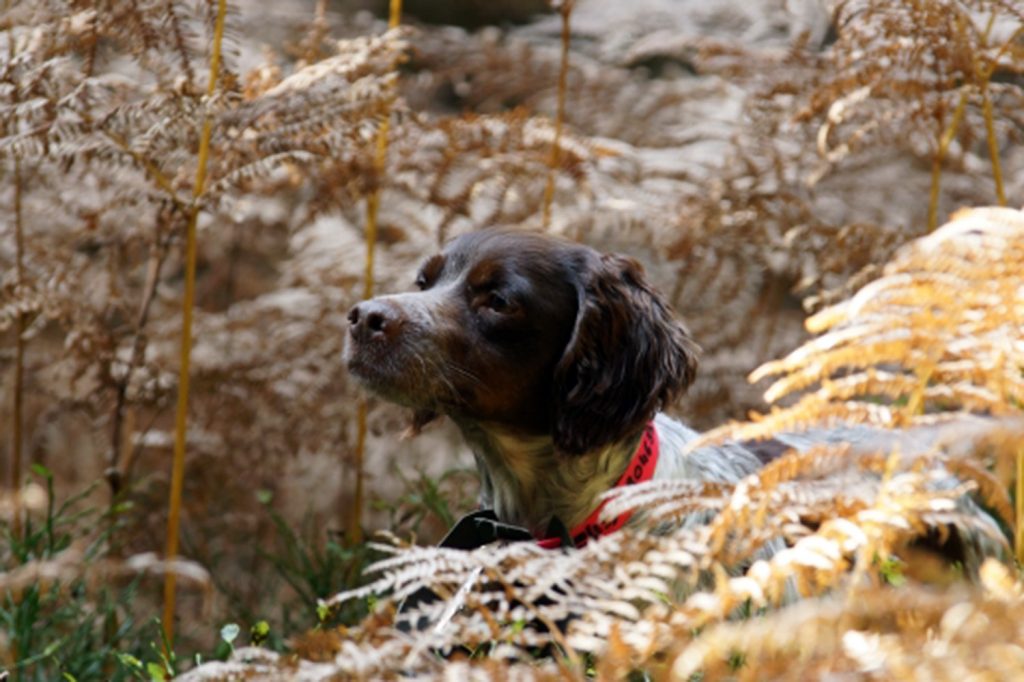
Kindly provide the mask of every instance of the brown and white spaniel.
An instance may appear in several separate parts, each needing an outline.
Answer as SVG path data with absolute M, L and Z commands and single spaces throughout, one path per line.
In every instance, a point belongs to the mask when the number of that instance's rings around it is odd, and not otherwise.
M 682 457 L 684 446 L 696 433 L 659 412 L 682 394 L 694 378 L 699 349 L 662 297 L 647 282 L 640 264 L 626 256 L 602 254 L 588 247 L 532 232 L 485 231 L 463 235 L 424 263 L 415 282 L 420 291 L 382 296 L 358 304 L 349 312 L 350 336 L 345 355 L 349 370 L 368 389 L 386 399 L 413 409 L 417 427 L 445 414 L 458 426 L 476 457 L 481 481 L 481 506 L 493 508 L 499 521 L 524 527 L 540 539 L 548 533 L 553 519 L 559 520 L 579 544 L 593 528 L 599 496 L 617 484 L 643 478 L 688 478 L 733 482 L 762 465 L 757 454 L 740 445 L 701 449 Z

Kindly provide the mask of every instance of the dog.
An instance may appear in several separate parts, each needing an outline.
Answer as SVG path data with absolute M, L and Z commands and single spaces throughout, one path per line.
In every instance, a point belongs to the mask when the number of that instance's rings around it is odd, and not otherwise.
M 648 281 L 638 261 L 538 233 L 488 230 L 460 236 L 422 265 L 415 280 L 419 291 L 381 296 L 358 304 L 349 311 L 350 332 L 344 358 L 351 374 L 372 393 L 413 410 L 415 430 L 443 414 L 456 424 L 474 454 L 481 482 L 480 503 L 501 524 L 523 528 L 547 547 L 569 542 L 576 545 L 619 528 L 627 519 L 599 520 L 600 496 L 613 487 L 643 480 L 678 478 L 734 483 L 786 449 L 778 443 L 728 444 L 686 452 L 686 444 L 699 434 L 660 411 L 678 399 L 694 379 L 700 350 L 687 329 Z

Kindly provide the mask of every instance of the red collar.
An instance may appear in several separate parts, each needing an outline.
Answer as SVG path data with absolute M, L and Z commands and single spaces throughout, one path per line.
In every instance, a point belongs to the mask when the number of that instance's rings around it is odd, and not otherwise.
M 659 444 L 655 426 L 653 420 L 648 423 L 638 446 L 629 464 L 614 487 L 622 487 L 649 480 L 653 477 L 659 454 Z M 612 519 L 605 521 L 600 520 L 601 511 L 608 500 L 605 500 L 582 522 L 568 532 L 577 548 L 584 546 L 589 539 L 613 533 L 621 528 L 629 519 L 632 512 L 628 511 Z M 537 540 L 540 546 L 549 549 L 558 548 L 563 544 L 560 537 L 549 537 Z

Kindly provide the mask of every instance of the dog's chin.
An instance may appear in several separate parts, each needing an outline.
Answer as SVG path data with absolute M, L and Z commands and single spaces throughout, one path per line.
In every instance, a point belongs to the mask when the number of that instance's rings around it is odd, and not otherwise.
M 408 426 L 402 435 L 402 439 L 412 438 L 420 434 L 426 426 L 438 419 L 441 415 L 436 406 L 422 405 L 408 396 L 423 395 L 423 391 L 418 393 L 399 386 L 383 377 L 377 372 L 357 362 L 349 362 L 348 367 L 350 372 L 361 386 L 370 393 L 386 401 L 408 408 L 412 411 Z
M 389 377 L 383 376 L 376 372 L 363 368 L 358 365 L 349 365 L 350 373 L 365 391 L 388 402 L 394 403 L 400 406 L 413 409 L 423 409 L 425 406 L 419 404 L 410 397 L 416 394 Z
M 394 363 L 380 362 L 371 358 L 366 358 L 363 354 L 347 352 L 345 359 L 349 373 L 363 389 L 371 394 L 384 400 L 413 410 L 415 414 L 424 416 L 414 418 L 414 423 L 418 423 L 421 427 L 432 421 L 434 417 L 426 418 L 427 414 L 436 415 L 438 408 L 433 402 L 424 399 L 434 393 L 425 387 L 412 385 L 408 373 L 397 371 Z

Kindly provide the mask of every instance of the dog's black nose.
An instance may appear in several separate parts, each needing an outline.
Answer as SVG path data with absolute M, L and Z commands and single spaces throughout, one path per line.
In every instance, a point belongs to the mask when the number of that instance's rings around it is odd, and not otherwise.
M 402 319 L 400 311 L 393 305 L 386 301 L 368 300 L 358 304 L 351 309 L 348 314 L 348 319 L 350 323 L 350 333 L 355 340 L 363 342 L 373 339 L 391 337 L 396 333 L 401 324 Z

